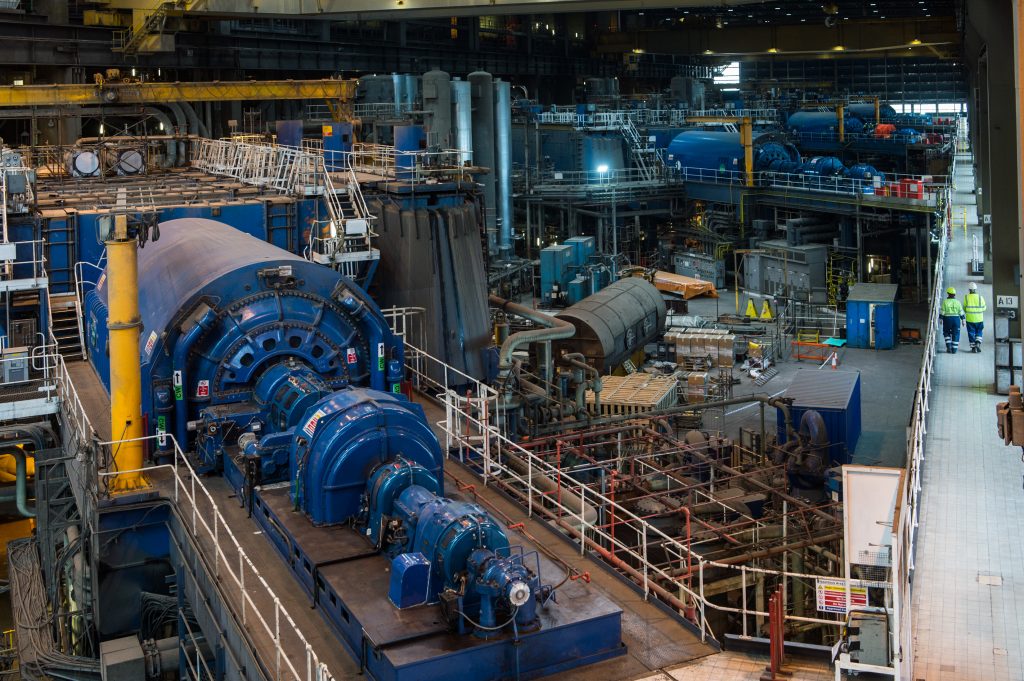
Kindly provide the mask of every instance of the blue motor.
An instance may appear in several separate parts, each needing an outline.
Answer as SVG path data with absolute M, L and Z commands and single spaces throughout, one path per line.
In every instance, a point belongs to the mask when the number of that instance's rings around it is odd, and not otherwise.
M 872 180 L 877 179 L 881 182 L 885 182 L 885 174 L 868 164 L 858 163 L 846 169 L 846 176 L 852 179 L 865 180 Z
M 801 165 L 797 172 L 804 175 L 823 177 L 843 176 L 846 172 L 846 168 L 839 158 L 827 156 L 821 156 L 819 157 L 813 157 Z
M 847 104 L 845 108 L 848 114 L 855 116 L 865 121 L 875 122 L 875 110 L 874 103 L 868 103 L 855 103 Z M 895 110 L 891 105 L 885 104 L 880 104 L 879 109 L 879 116 L 882 121 L 892 120 L 897 115 Z
M 445 604 L 452 622 L 463 628 L 468 621 L 477 636 L 489 638 L 510 625 L 522 632 L 539 626 L 536 608 L 552 598 L 553 590 L 540 582 L 539 558 L 511 547 L 503 528 L 480 506 L 439 496 L 439 483 L 431 473 L 413 462 L 399 458 L 374 470 L 368 482 L 362 519 L 368 539 L 392 558 L 390 601 L 399 608 L 435 603 Z

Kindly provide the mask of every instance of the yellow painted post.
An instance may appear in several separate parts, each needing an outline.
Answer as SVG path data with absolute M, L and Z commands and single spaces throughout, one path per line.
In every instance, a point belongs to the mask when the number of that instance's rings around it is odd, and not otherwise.
M 735 312 L 738 316 L 740 312 L 739 291 L 739 272 L 738 268 L 739 256 L 739 251 L 734 250 L 734 271 L 735 307 Z
M 880 99 L 876 96 L 873 101 L 874 105 L 874 109 L 875 121 L 876 126 L 880 125 L 881 122 L 880 117 Z
M 838 132 L 838 139 L 840 143 L 843 143 L 845 139 L 845 106 L 843 103 L 839 103 L 836 108 Z
M 119 473 L 113 478 L 111 489 L 116 492 L 125 492 L 145 488 L 148 484 L 140 470 L 143 465 L 143 424 L 141 412 L 141 380 L 139 342 L 141 321 L 139 312 L 137 262 L 137 241 L 127 235 L 127 215 L 116 215 L 113 238 L 105 242 L 107 253 L 108 320 L 110 361 L 111 431 L 113 441 L 123 441 L 113 445 L 113 471 L 135 471 Z
M 753 170 L 752 122 L 750 117 L 743 117 L 741 121 L 741 140 L 744 150 L 744 166 L 746 186 L 750 187 L 754 187 Z
M 965 206 L 963 209 L 962 221 L 963 223 L 963 229 L 964 237 L 966 240 L 967 232 L 967 211 Z

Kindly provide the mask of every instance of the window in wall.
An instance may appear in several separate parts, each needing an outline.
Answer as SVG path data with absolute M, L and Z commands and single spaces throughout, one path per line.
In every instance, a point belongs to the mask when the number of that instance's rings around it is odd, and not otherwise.
M 737 60 L 727 65 L 721 73 L 722 74 L 714 76 L 714 84 L 738 84 L 740 81 L 740 64 Z

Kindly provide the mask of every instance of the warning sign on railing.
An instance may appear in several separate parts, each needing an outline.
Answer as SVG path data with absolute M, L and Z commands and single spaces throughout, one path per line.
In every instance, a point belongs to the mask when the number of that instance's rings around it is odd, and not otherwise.
M 843 580 L 818 578 L 816 581 L 817 611 L 846 614 L 847 610 L 846 603 L 846 588 Z M 867 606 L 867 587 L 850 587 L 850 595 L 853 608 L 863 607 Z

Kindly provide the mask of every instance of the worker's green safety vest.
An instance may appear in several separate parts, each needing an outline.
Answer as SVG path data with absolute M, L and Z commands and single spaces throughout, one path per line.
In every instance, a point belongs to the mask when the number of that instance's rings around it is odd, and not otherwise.
M 964 315 L 964 310 L 959 300 L 952 298 L 945 298 L 942 302 L 940 315 L 944 317 L 949 316 L 953 316 L 960 317 Z
M 985 300 L 980 294 L 970 293 L 965 296 L 963 306 L 967 322 L 978 323 L 983 321 L 983 314 L 987 309 Z

